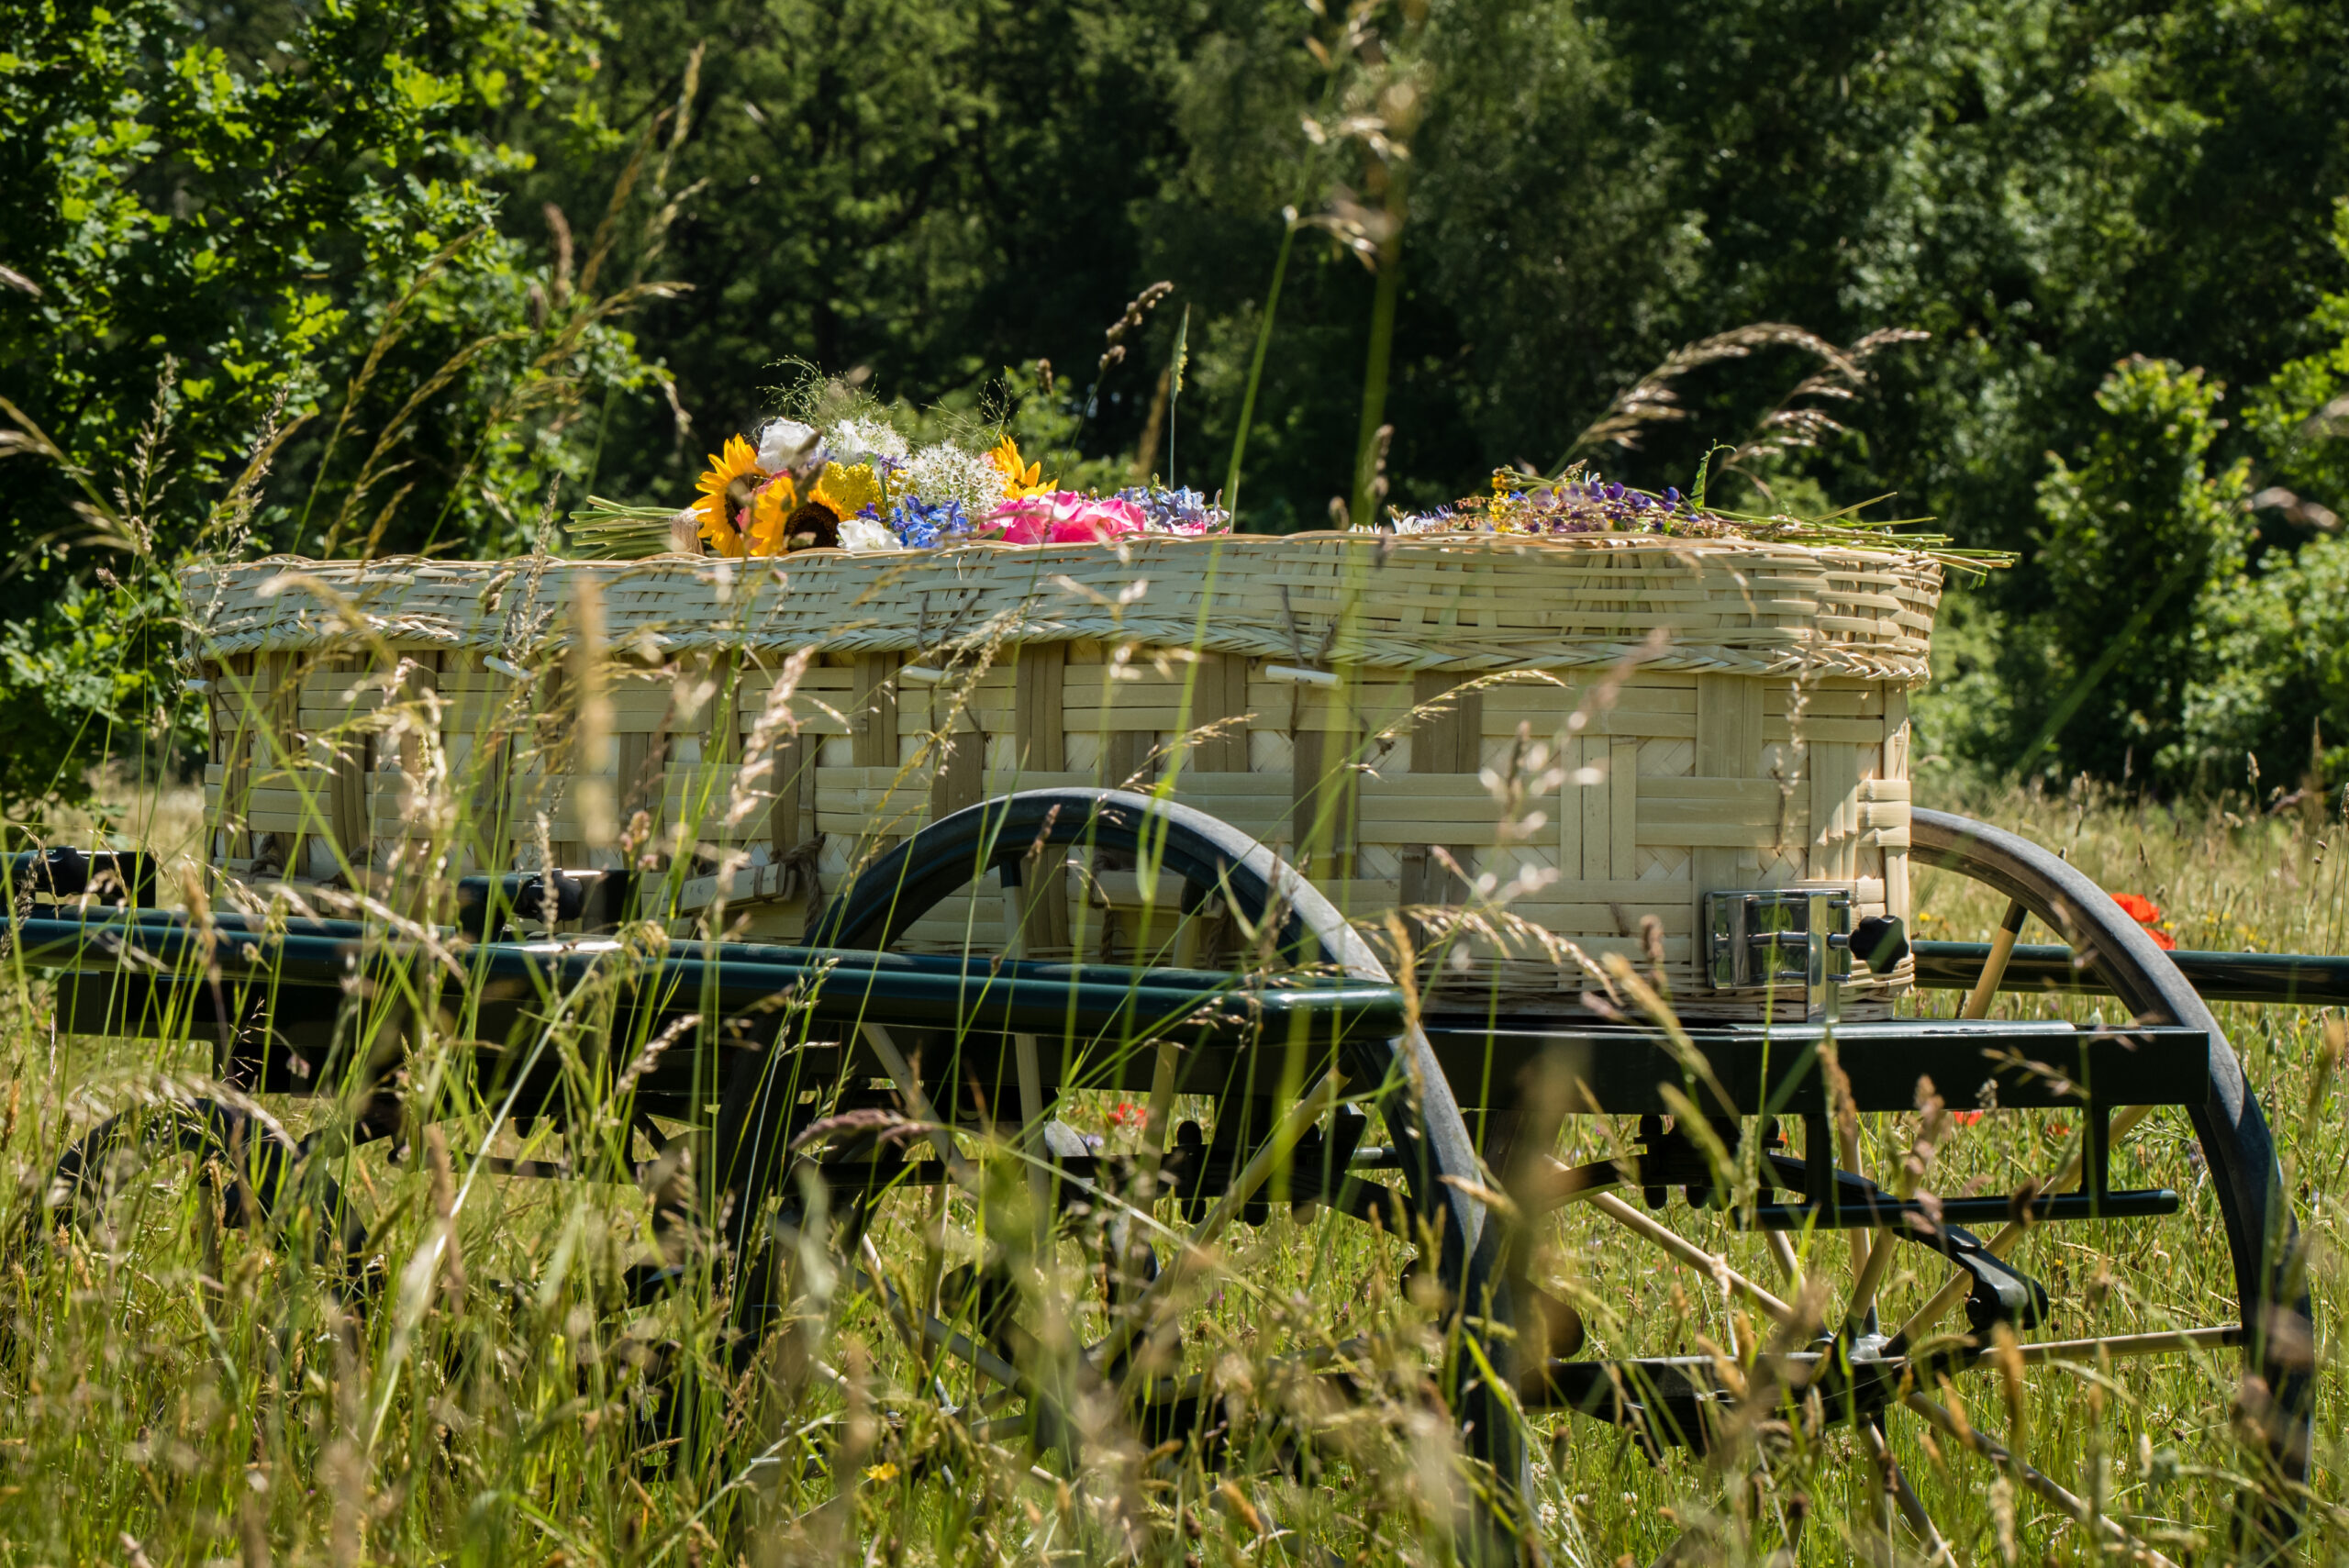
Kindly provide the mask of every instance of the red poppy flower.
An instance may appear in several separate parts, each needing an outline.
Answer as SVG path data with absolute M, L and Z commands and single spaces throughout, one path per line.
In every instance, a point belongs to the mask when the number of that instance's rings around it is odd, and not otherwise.
M 1143 1124 L 1147 1117 L 1146 1110 L 1130 1103 L 1120 1101 L 1108 1114 L 1107 1120 L 1111 1127 L 1133 1126 L 1138 1127 Z
M 2176 951 L 2176 940 L 2159 927 L 2164 915 L 2160 906 L 2142 895 L 2129 893 L 2119 893 L 2111 895 L 2121 909 L 2142 926 L 2156 946 L 2165 951 Z
M 1979 1109 L 1955 1111 L 1951 1113 L 1951 1120 L 1957 1126 L 1971 1126 L 1980 1122 L 1985 1113 Z

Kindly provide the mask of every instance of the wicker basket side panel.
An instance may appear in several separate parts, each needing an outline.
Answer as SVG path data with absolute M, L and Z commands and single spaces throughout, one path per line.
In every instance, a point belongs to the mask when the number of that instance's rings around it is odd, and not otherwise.
M 348 856 L 365 863 L 372 740 L 364 731 L 366 717 L 378 703 L 359 700 L 351 689 L 360 673 L 355 660 L 267 652 L 208 665 L 212 747 L 206 772 L 206 813 L 216 857 L 226 866 L 263 875 L 291 874 L 316 879 L 340 874 Z
M 1653 921 L 1675 995 L 1691 1015 L 1752 1016 L 1752 998 L 1712 996 L 1697 966 L 1704 894 L 1828 880 L 1854 887 L 1859 914 L 1906 913 L 1906 701 L 1883 683 L 1830 679 L 1801 688 L 1747 676 L 1644 673 L 1602 690 L 1585 671 L 1552 683 L 1508 683 L 1478 693 L 1479 772 L 1464 772 L 1457 737 L 1415 723 L 1408 750 L 1358 772 L 1358 836 L 1348 889 L 1356 917 L 1374 916 L 1381 895 L 1413 905 L 1437 844 L 1466 873 L 1519 888 L 1509 912 L 1527 925 L 1469 940 L 1470 969 L 1445 977 L 1461 999 L 1565 1000 L 1586 983 L 1578 962 L 1558 961 L 1564 941 L 1592 960 L 1613 951 L 1646 962 L 1645 926 Z M 1278 826 L 1276 802 L 1259 785 L 1249 827 Z M 1862 978 L 1861 999 L 1906 983 L 1903 974 Z M 1376 692 L 1383 673 L 1368 672 L 1359 686 Z
M 715 605 L 709 573 L 679 564 L 600 579 L 613 646 L 642 647 L 642 635 L 668 636 L 675 677 L 615 670 L 596 757 L 565 736 L 561 671 L 519 683 L 488 649 L 414 640 L 430 660 L 442 722 L 440 773 L 415 755 L 415 740 L 369 729 L 379 706 L 350 653 L 266 650 L 230 656 L 215 694 L 216 854 L 250 864 L 269 850 L 294 855 L 296 875 L 363 841 L 386 864 L 431 814 L 418 811 L 409 774 L 446 776 L 444 798 L 483 830 L 472 864 L 572 863 L 586 853 L 576 785 L 608 784 L 617 804 L 747 856 L 755 869 L 807 859 L 821 885 L 864 855 L 985 795 L 1053 783 L 1151 783 L 1180 756 L 1183 795 L 1305 862 L 1358 917 L 1460 898 L 1460 875 L 1517 889 L 1512 912 L 1594 954 L 1638 951 L 1652 917 L 1675 985 L 1693 1011 L 1704 1006 L 1694 966 L 1702 895 L 1709 891 L 1831 879 L 1855 887 L 1864 912 L 1906 913 L 1908 735 L 1904 661 L 1926 635 L 1939 586 L 1900 562 L 1833 552 L 1609 546 L 1544 553 L 1359 540 L 1226 540 L 1204 651 L 1155 650 L 1035 593 L 1034 554 L 980 550 L 911 564 L 808 562 L 790 596 L 750 578 Z M 970 644 L 985 672 L 907 679 L 910 646 L 858 646 L 855 638 L 895 634 L 897 615 L 935 633 L 934 594 L 952 568 L 989 607 L 1015 576 L 1030 584 L 1007 603 L 1053 606 L 1060 618 Z M 1131 562 L 1093 551 L 1070 573 L 1102 591 L 1150 578 L 1152 588 L 1119 611 L 1127 629 L 1178 619 L 1187 638 L 1210 584 L 1194 572 L 1201 552 L 1152 540 Z M 480 573 L 368 571 L 392 600 L 380 607 L 421 625 L 519 614 Z M 1575 963 L 1524 932 L 1473 952 L 1470 981 L 1497 978 L 1507 997 L 1569 998 L 1586 982 Z M 787 706 L 793 722 L 761 736 L 783 658 L 779 628 L 821 613 L 835 648 L 800 673 Z M 941 940 L 1000 940 L 1001 891 L 985 886 L 930 922 Z M 1567 649 L 1544 679 L 1481 681 L 1455 703 L 1427 707 L 1469 673 Z M 1042 897 L 1019 917 L 1047 940 L 1074 940 L 1087 906 Z M 1108 864 L 1050 882 L 1114 904 L 1125 873 Z M 716 684 L 724 694 L 708 709 L 680 702 L 678 687 Z M 1660 626 L 1670 650 L 1617 678 Z M 1335 685 L 1274 678 L 1269 666 L 1329 671 Z M 935 638 L 918 645 L 926 669 L 939 668 Z
M 1881 857 L 1887 911 L 1909 925 L 1914 925 L 1909 877 L 1909 806 L 1913 785 L 1911 772 L 1911 737 L 1906 692 L 1897 689 L 1887 692 L 1887 731 L 1880 780 L 1887 795 L 1872 829 L 1878 834 L 1876 852 Z M 1897 804 L 1892 795 L 1898 790 Z

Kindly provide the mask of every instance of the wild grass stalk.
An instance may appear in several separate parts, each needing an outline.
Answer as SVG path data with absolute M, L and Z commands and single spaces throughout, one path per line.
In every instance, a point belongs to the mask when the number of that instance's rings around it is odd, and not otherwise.
M 1 1009 L 12 1087 L 1 1141 L 17 1181 L 6 1375 L 18 1405 L 0 1537 L 28 1560 L 107 1555 L 127 1533 L 153 1562 L 270 1551 L 274 1561 L 542 1553 L 604 1562 L 874 1551 L 945 1563 L 1066 1552 L 1173 1563 L 1196 1551 L 1294 1552 L 1306 1543 L 1382 1563 L 1444 1551 L 1443 1475 L 1413 1458 L 1434 1431 L 1414 1389 L 1437 1325 L 1399 1280 L 1402 1250 L 1360 1228 L 1302 1224 L 1284 1213 L 1225 1236 L 1199 1300 L 1225 1296 L 1186 1329 L 1235 1398 L 1231 1466 L 1152 1458 L 1109 1407 L 1082 1408 L 1086 1461 L 1065 1475 L 905 1318 L 994 1239 L 1028 1249 L 1041 1321 L 1078 1341 L 1104 1333 L 1085 1247 L 1018 1241 L 1026 1151 L 964 1139 L 979 1187 L 884 1198 L 847 1273 L 800 1233 L 785 1336 L 746 1363 L 730 1348 L 721 1231 L 701 1178 L 663 1186 L 629 1102 L 663 1061 L 696 1049 L 691 1029 L 624 1047 L 648 1065 L 613 1081 L 564 1067 L 575 1137 L 499 1108 L 511 1091 L 475 1074 L 465 1017 L 408 1033 L 411 1106 L 442 1119 L 446 1160 L 423 1138 L 401 1160 L 332 1138 L 349 1100 L 284 1101 L 288 1135 L 320 1134 L 337 1187 L 368 1208 L 381 1305 L 354 1301 L 305 1240 L 226 1225 L 223 1195 L 150 1163 L 95 1227 L 27 1231 L 60 1149 L 107 1115 L 229 1095 L 205 1076 L 215 1043 L 191 1018 L 152 1041 L 50 1035 L 54 983 L 17 964 Z M 1922 1561 L 1920 1538 L 1879 1515 L 1869 1466 L 1890 1463 L 1962 1560 L 2087 1552 L 2085 1529 L 1950 1435 L 1977 1431 L 2171 1557 L 2209 1553 L 2240 1471 L 2226 1435 L 2232 1381 L 2226 1355 L 2126 1362 L 2027 1380 L 2010 1410 L 1992 1385 L 1965 1379 L 1929 1394 L 1951 1425 L 1896 1420 L 1876 1460 L 1867 1433 L 1796 1412 L 1706 1459 L 1669 1447 L 1652 1461 L 1603 1423 L 1542 1416 L 1530 1522 L 1558 1556 L 1650 1557 L 1688 1531 L 1720 1561 L 1881 1554 Z M 2008 790 L 1955 800 L 1998 823 L 2063 840 L 2091 876 L 2161 902 L 2183 943 L 2314 948 L 2337 918 L 2323 813 L 2173 812 L 2082 788 L 2067 795 Z M 2214 1211 L 2198 1190 L 2182 1120 L 2165 1112 L 2128 1146 L 2127 1180 L 2174 1184 L 2191 1199 L 2175 1225 L 2071 1227 L 2026 1255 L 2078 1325 L 2207 1320 L 2231 1273 Z M 1753 1308 L 1620 1241 L 1603 1215 L 1574 1207 L 1542 1240 L 1542 1277 L 1584 1312 L 1598 1351 L 1744 1355 L 1768 1337 Z M 2314 1195 L 2336 1189 L 2349 1155 L 2325 1019 L 2228 1006 L 2224 1021 L 2254 1056 L 2289 1169 Z M 2054 1168 L 2061 1116 L 2019 1113 L 1941 1129 L 1925 1178 L 1945 1193 Z M 569 1063 L 590 1047 L 612 992 L 551 989 L 508 1051 Z M 167 790 L 117 805 L 173 855 L 166 886 L 200 890 L 199 801 Z M 2321 1394 L 2310 1551 L 2319 1559 L 2349 1542 L 2329 1481 L 2341 1461 L 2341 1393 L 2330 1373 Z M 1927 873 L 1918 890 L 1924 934 L 1975 935 L 1998 918 L 1991 894 Z M 1306 1345 L 1369 1356 L 1355 1403 L 1327 1403 L 1286 1360 Z M 2332 1205 L 2304 1205 L 2321 1324 L 2346 1305 Z M 1775 1268 L 1753 1236 L 1677 1211 L 1660 1217 L 1753 1279 Z M 1864 1121 L 1856 1162 L 1898 1173 L 1923 1120 Z M 1130 1137 L 1110 1095 L 1074 1092 L 1059 1116 L 1115 1145 Z M 685 1269 L 667 1298 L 630 1307 L 625 1283 L 646 1252 Z M 727 783 L 685 840 L 720 854 L 738 787 Z M 1577 1120 L 1558 1158 L 1605 1157 L 1631 1129 Z M 1883 1284 L 1889 1319 L 1932 1280 L 1904 1262 Z M 1797 1237 L 1797 1267 L 1830 1278 L 1842 1242 Z M 501 1162 L 539 1160 L 572 1173 L 556 1183 L 495 1175 Z M 436 810 L 460 838 L 465 793 L 452 781 Z M 1162 1205 L 1148 1216 L 1161 1244 L 1181 1219 Z M 228 882 L 214 906 L 263 908 Z M 308 898 L 359 913 L 356 889 Z M 801 1073 L 791 1092 L 841 1093 Z
M 43 842 L 86 842 L 121 822 L 163 857 L 162 886 L 216 940 L 178 972 L 106 976 L 144 1032 L 74 1033 L 65 984 L 11 948 L 0 974 L 0 1151 L 8 1163 L 0 1374 L 17 1415 L 0 1458 L 0 1555 L 13 1560 L 760 1562 L 1446 1562 L 1461 1500 L 1481 1484 L 1437 1391 L 1470 1344 L 1415 1258 L 1434 1238 L 1290 1205 L 1277 1168 L 1262 1214 L 1220 1216 L 1093 1164 L 1081 1211 L 1044 1223 L 1040 1135 L 1072 1160 L 1141 1155 L 1143 1128 L 1214 1118 L 1188 1094 L 1138 1117 L 1117 1075 L 1161 1045 L 1138 1032 L 1037 1042 L 1056 1071 L 1050 1129 L 1021 1129 L 1022 1083 L 959 1078 L 952 1031 L 890 1036 L 891 1084 L 858 1073 L 801 984 L 744 1008 L 677 986 L 635 1006 L 667 961 L 806 930 L 806 881 L 753 882 L 794 854 L 833 892 L 924 813 L 1011 651 L 999 627 L 972 635 L 867 765 L 868 813 L 818 845 L 772 821 L 807 746 L 856 746 L 854 672 L 810 651 L 762 662 L 619 642 L 534 559 L 496 585 L 505 639 L 489 657 L 397 655 L 355 614 L 348 655 L 233 664 L 214 793 L 119 782 L 106 815 L 48 820 Z M 1503 1407 L 1534 1444 L 1520 1526 L 1541 1554 L 1564 1561 L 1924 1562 L 1933 1549 L 1909 1502 L 1959 1562 L 2221 1556 L 2232 1500 L 2283 1484 L 2246 1467 L 2234 1353 L 2205 1349 L 1920 1378 L 1878 1430 L 1817 1398 L 1747 1399 L 1700 1453 L 1580 1415 Z M 1849 1240 L 1820 1230 L 1771 1241 L 1744 1226 L 1762 1129 L 1710 1126 L 1701 1058 L 1682 1051 L 1692 1148 L 1730 1207 L 1643 1208 L 1609 1195 L 1511 1211 L 1522 1170 L 1486 1172 L 1495 1211 L 1523 1229 L 1526 1277 L 1581 1315 L 1590 1358 L 1672 1355 L 1753 1394 L 1851 1307 Z M 2104 792 L 1980 787 L 1928 773 L 1920 793 L 2052 844 L 2105 886 L 2154 898 L 2183 946 L 2324 950 L 2340 928 L 2339 813 L 2321 799 L 2266 813 L 2254 794 L 2189 810 Z M 2121 1144 L 2116 1181 L 2184 1194 L 2175 1220 L 2040 1227 L 2014 1255 L 2055 1297 L 2056 1333 L 2149 1332 L 2225 1322 L 2233 1268 L 2188 1118 L 2158 1111 Z M 1502 825 L 1452 900 L 1385 928 L 1407 980 L 1536 951 L 1586 976 L 1593 1001 L 1685 1048 L 1658 979 L 1665 932 L 1601 964 L 1510 909 L 1548 871 L 1542 814 L 1575 786 L 1564 746 L 1528 731 L 1486 769 Z M 2226 1006 L 2302 1199 L 2321 1377 L 2308 1554 L 2343 1554 L 2339 1188 L 2349 1164 L 2335 1019 Z M 1918 1194 L 2001 1194 L 2064 1170 L 2082 1131 L 2064 1112 L 1976 1113 L 1920 1084 L 1913 1112 L 1851 1118 L 1839 1162 Z M 579 971 L 541 966 L 491 984 L 453 920 L 460 876 L 576 855 L 638 870 L 639 902 Z M 1034 926 L 1041 955 L 1164 963 L 1186 951 L 1152 861 L 1075 846 L 1047 896 L 1065 900 L 1065 935 Z M 792 1140 L 870 1163 L 871 1191 L 786 1181 L 745 1215 L 727 1207 L 749 1150 L 711 1132 L 730 1104 L 793 1106 Z M 316 915 L 363 922 L 365 952 L 305 1016 L 277 973 L 241 966 L 239 915 L 271 931 Z M 1214 1443 L 1161 1440 L 1117 1396 L 1153 1370 L 1197 1379 Z M 907 940 L 985 949 L 1037 904 L 984 879 Z M 1918 935 L 1978 938 L 2004 911 L 1991 890 L 1920 872 Z M 1646 1132 L 1633 1117 L 1575 1116 L 1530 1169 L 1627 1160 Z M 1102 746 L 1057 768 L 1182 796 L 1183 733 L 1158 758 Z M 1883 1323 L 1917 1313 L 1946 1272 L 1916 1248 L 1874 1282 Z M 379 785 L 359 835 L 335 831 L 321 777 L 352 769 Z M 51 1198 L 61 1154 L 127 1115 L 90 1187 Z M 239 817 L 272 777 L 316 820 L 282 835 Z M 2114 1018 L 2110 1002 L 2008 995 L 2001 1014 Z M 284 1065 L 271 1083 L 227 1082 L 220 1052 L 235 1040 Z M 1202 962 L 1245 968 L 1273 944 L 1231 922 Z M 1290 1118 L 1309 1082 L 1286 1059 L 1262 1117 Z M 1136 1368 L 1097 1379 L 1079 1352 L 1130 1339 Z M 1573 728 L 1600 728 L 1631 661 L 1590 693 Z M 1434 706 L 1419 705 L 1347 757 L 1363 767 Z M 1309 837 L 1342 831 L 1343 791 L 1327 792 Z M 748 626 L 753 595 L 734 592 L 720 633 Z M 1316 1130 L 1364 1102 L 1348 1084 Z M 315 578 L 284 586 L 345 614 Z M 1179 1316 L 1133 1313 L 1180 1287 Z M 984 756 L 990 792 L 1021 776 Z M 268 1191 L 276 1224 L 240 1226 Z
M 1247 443 L 1252 427 L 1255 406 L 1289 260 L 1299 222 L 1296 207 L 1284 208 L 1284 228 L 1266 295 L 1237 422 L 1221 503 L 1236 518 L 1240 517 L 1239 495 Z

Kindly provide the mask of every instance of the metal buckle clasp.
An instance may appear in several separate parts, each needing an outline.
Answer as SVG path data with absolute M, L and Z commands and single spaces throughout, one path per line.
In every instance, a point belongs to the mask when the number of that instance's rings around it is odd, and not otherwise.
M 1844 886 L 1710 892 L 1704 895 L 1704 933 L 1709 974 L 1715 990 L 1800 992 L 1807 1012 L 1816 1015 L 1828 1007 L 1833 989 L 1849 983 L 1852 973 L 1852 935 L 1854 890 Z

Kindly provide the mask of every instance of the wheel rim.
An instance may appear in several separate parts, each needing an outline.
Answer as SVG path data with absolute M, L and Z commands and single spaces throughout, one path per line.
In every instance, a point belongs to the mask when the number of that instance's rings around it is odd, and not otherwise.
M 1013 795 L 941 818 L 882 856 L 830 905 L 810 934 L 830 947 L 885 947 L 941 898 L 1041 847 L 1087 847 L 1136 854 L 1195 887 L 1219 888 L 1251 918 L 1261 921 L 1267 908 L 1281 912 L 1280 948 L 1358 977 L 1386 983 L 1389 975 L 1371 948 L 1319 891 L 1262 844 L 1207 814 L 1167 801 L 1120 791 L 1049 790 Z M 1363 1089 L 1390 1129 L 1409 1129 L 1393 1142 L 1417 1154 L 1401 1168 L 1415 1218 L 1440 1239 L 1439 1274 L 1454 1300 L 1482 1304 L 1476 1316 L 1507 1322 L 1507 1285 L 1497 1268 L 1501 1228 L 1486 1223 L 1474 1143 L 1426 1038 L 1414 1024 L 1401 1039 L 1348 1042 L 1349 1093 Z M 1472 1372 L 1452 1389 L 1456 1419 L 1469 1454 L 1489 1465 L 1500 1480 L 1504 1508 L 1513 1506 L 1526 1463 L 1516 1416 L 1502 1396 Z M 1470 1527 L 1487 1546 L 1513 1526 L 1508 1519 L 1481 1507 Z M 1481 1355 L 1506 1373 L 1506 1341 L 1478 1328 Z M 744 1132 L 763 1151 L 783 1140 L 748 1126 Z M 744 1192 L 746 1210 L 763 1194 Z M 985 1348 L 965 1342 L 965 1355 Z
M 2210 1040 L 2209 1089 L 2203 1103 L 2188 1107 L 2214 1184 L 2233 1262 L 2244 1343 L 2246 1392 L 2257 1406 L 2265 1461 L 2288 1484 L 2306 1481 L 2313 1414 L 2313 1307 L 2299 1266 L 2300 1239 L 2284 1191 L 2281 1163 L 2263 1111 L 2216 1017 L 2164 951 L 2110 896 L 2075 867 L 2022 837 L 1953 814 L 1918 809 L 1911 816 L 1912 853 L 1922 862 L 1967 875 L 2002 892 L 2059 931 L 2092 964 L 2136 1015 L 2202 1029 Z M 2279 1544 L 2298 1532 L 2298 1514 L 2275 1502 L 2264 1510 L 2259 1531 Z
M 2188 1315 L 2194 1281 L 2181 1277 L 2171 1294 L 2138 1287 L 2147 1275 L 2132 1259 L 2108 1284 L 2103 1271 L 2144 1233 L 2120 1218 L 2079 1227 L 2037 1224 L 2022 1238 L 1987 1235 L 1981 1240 L 2044 1276 L 2069 1236 L 2109 1246 L 2092 1280 L 2059 1279 L 2058 1312 L 2082 1315 L 2095 1333 L 2021 1329 L 2014 1363 L 2033 1373 L 2056 1362 L 2100 1366 L 2143 1355 L 2212 1356 L 2239 1344 L 2245 1353 L 2242 1413 L 2253 1418 L 2254 1451 L 2276 1481 L 2233 1518 L 2238 1556 L 2267 1557 L 2286 1549 L 2299 1523 L 2288 1494 L 2306 1475 L 2311 1419 L 2313 1325 L 2277 1154 L 2257 1103 L 2214 1017 L 2141 928 L 2088 879 L 2029 841 L 1944 813 L 1916 812 L 1911 844 L 1916 859 L 1982 883 L 2044 919 L 2086 955 L 2142 1023 L 2176 1022 L 2209 1038 L 2208 1094 L 2185 1108 L 2229 1245 L 2238 1320 L 2205 1326 L 2207 1311 Z M 1973 1427 L 1936 1392 L 1935 1379 L 1985 1367 L 1998 1386 L 2004 1355 L 1983 1347 L 1922 1362 L 1909 1353 L 1932 1351 L 1931 1307 L 1950 1308 L 1945 1287 L 1919 1307 L 1912 1288 L 1898 1318 L 1884 1321 L 1876 1340 L 1840 1320 L 1854 1298 L 1876 1299 L 1858 1246 L 1843 1270 L 1843 1244 L 1822 1229 L 1808 1239 L 1806 1273 L 1831 1261 L 1843 1283 L 1824 1328 L 1848 1362 L 1829 1369 L 1798 1352 L 1770 1359 L 1769 1373 L 1792 1386 L 1815 1377 L 1843 1407 L 1876 1477 L 1887 1529 L 1894 1511 L 1905 1516 L 1928 1555 L 1946 1561 L 1950 1551 L 1885 1438 L 1887 1416 L 1912 1415 L 1945 1448 L 1972 1449 L 2009 1479 L 2105 1536 L 2105 1546 L 2148 1550 L 2107 1512 L 2096 1477 L 2084 1484 L 2042 1473 Z M 1788 1407 L 1782 1398 L 1741 1403 L 1726 1391 L 1709 1355 L 1607 1360 L 1600 1356 L 1553 1369 L 1547 1396 L 1668 1442 L 1751 1428 Z M 1586 1190 L 1569 1200 L 1613 1223 L 1600 1231 L 1670 1256 L 1689 1290 L 1709 1291 L 1720 1321 L 1725 1296 L 1744 1307 L 1765 1337 L 1793 1290 L 1765 1264 L 1734 1272 L 1729 1225 L 1687 1210 L 1652 1217 L 1614 1196 Z M 2182 1152 L 2124 1143 L 2126 1116 L 2114 1118 L 2113 1156 L 2171 1165 L 2190 1195 L 2196 1183 Z M 1933 1279 L 1934 1258 L 1907 1243 L 1892 1262 Z M 2076 1143 L 2065 1168 L 2037 1173 L 2045 1192 L 2068 1187 L 2079 1156 Z M 2132 1312 L 2142 1332 L 2114 1334 L 2111 1321 Z M 1752 1344 L 1730 1343 L 1759 1378 Z M 1828 1151 L 1841 1170 L 1855 1163 L 1831 1140 Z M 1610 1186 L 1620 1173 L 1609 1168 L 1591 1180 Z M 1600 1340 L 1620 1327 L 1598 1317 Z M 1800 1156 L 1817 1157 L 1809 1135 Z M 2172 1225 L 2194 1223 L 2191 1207 Z M 1903 1372 L 1922 1387 L 1901 1387 Z

